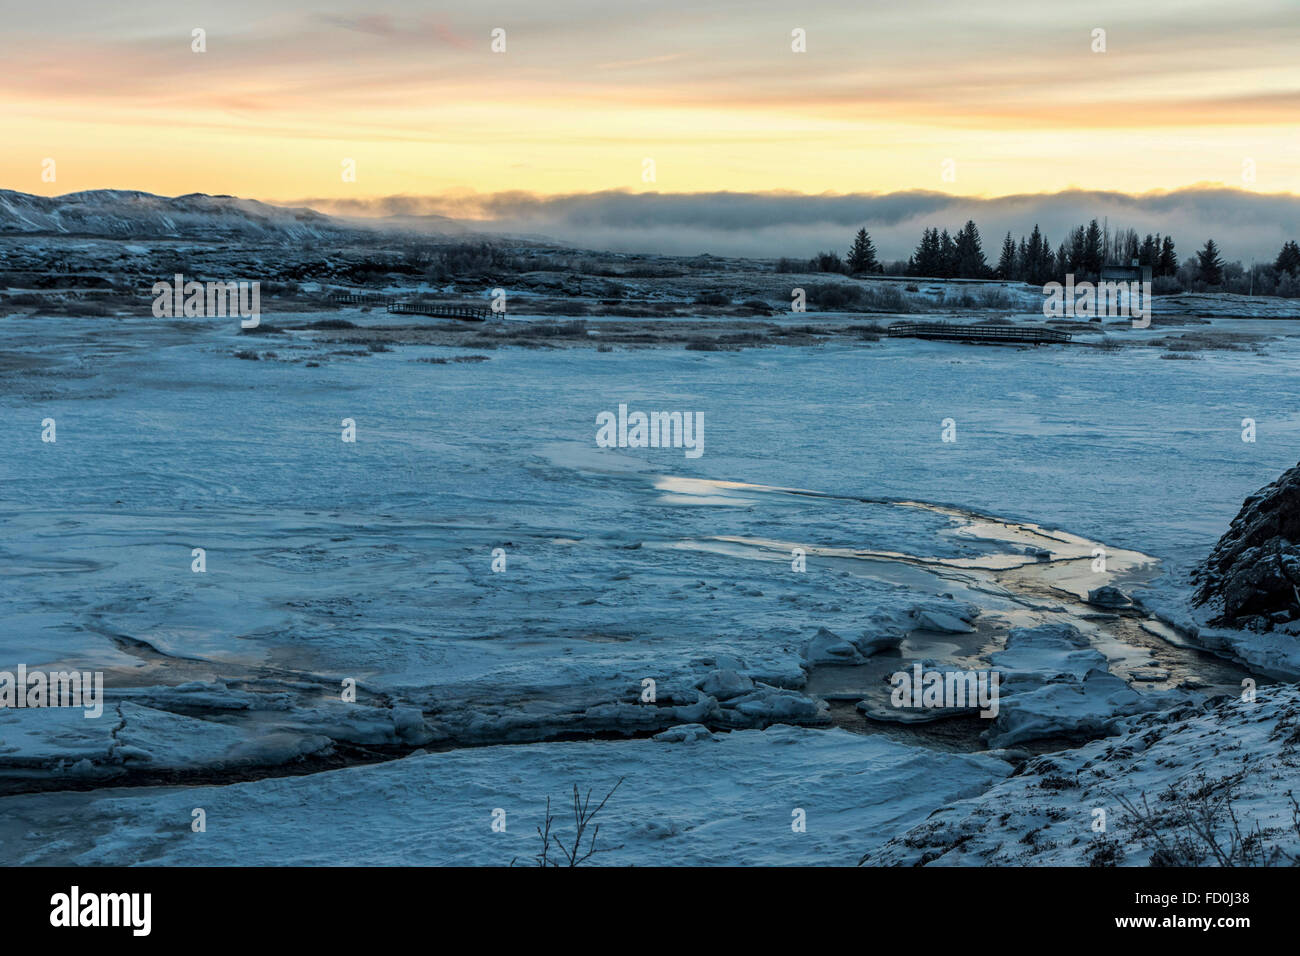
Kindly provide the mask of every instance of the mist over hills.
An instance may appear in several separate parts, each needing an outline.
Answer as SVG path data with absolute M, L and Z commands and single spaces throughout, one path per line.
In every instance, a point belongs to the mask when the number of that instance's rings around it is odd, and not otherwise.
M 987 253 L 994 254 L 1004 234 L 1028 235 L 1036 223 L 1055 245 L 1075 226 L 1091 219 L 1108 220 L 1110 227 L 1174 235 L 1182 259 L 1213 236 L 1227 260 L 1272 261 L 1285 240 L 1300 239 L 1300 196 L 1233 189 L 1217 184 L 1204 184 L 1140 195 L 1085 189 L 983 198 L 920 190 L 887 193 L 805 194 L 785 191 L 682 193 L 610 191 L 546 196 L 518 191 L 496 193 L 385 197 L 378 199 L 305 199 L 299 203 L 334 215 L 386 217 L 446 216 L 466 227 L 513 235 L 543 235 L 568 244 L 609 251 L 693 255 L 701 253 L 759 258 L 808 257 L 825 248 L 843 254 L 855 230 L 867 227 L 883 260 L 904 260 L 913 252 L 925 227 L 958 230 L 968 219 L 977 222 Z
M 1112 227 L 1174 235 L 1180 259 L 1189 256 L 1209 238 L 1214 238 L 1226 260 L 1271 262 L 1285 240 L 1300 239 L 1300 197 L 1289 194 L 1263 194 L 1213 185 L 1139 195 L 1084 190 L 978 199 L 922 190 L 884 194 L 806 195 L 788 192 L 640 193 L 612 191 L 546 197 L 522 192 L 383 197 L 376 199 L 306 199 L 289 205 L 201 192 L 170 198 L 136 190 L 89 190 L 50 198 L 0 189 L 0 235 L 76 235 L 110 238 L 176 238 L 262 242 L 295 242 L 390 232 L 435 237 L 508 237 L 617 252 L 692 255 L 702 253 L 759 258 L 807 257 L 825 248 L 843 252 L 856 228 L 867 227 L 883 260 L 907 259 L 926 226 L 955 230 L 970 218 L 979 226 L 987 254 L 993 254 L 1006 231 L 1018 238 L 1038 224 L 1052 243 L 1062 241 L 1071 227 L 1095 217 Z

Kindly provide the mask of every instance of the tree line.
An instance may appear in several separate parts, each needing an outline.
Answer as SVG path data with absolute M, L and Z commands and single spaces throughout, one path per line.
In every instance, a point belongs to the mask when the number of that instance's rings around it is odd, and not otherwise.
M 1173 236 L 1156 233 L 1140 234 L 1134 229 L 1114 230 L 1095 219 L 1073 228 L 1055 249 L 1037 225 L 1017 242 L 1009 231 L 1003 238 L 996 265 L 989 265 L 975 221 L 969 220 L 953 235 L 936 227 L 926 227 L 916 248 L 907 261 L 881 263 L 868 231 L 860 228 L 843 258 L 834 251 L 820 252 L 805 263 L 782 258 L 776 267 L 783 272 L 809 271 L 861 275 L 881 274 L 935 278 L 1001 279 L 1041 285 L 1073 275 L 1079 280 L 1096 278 L 1104 265 L 1137 263 L 1151 268 L 1154 292 L 1171 292 L 1205 288 L 1300 297 L 1300 247 L 1294 240 L 1285 242 L 1274 262 L 1245 267 L 1239 262 L 1225 263 L 1213 238 L 1194 255 L 1180 264 Z

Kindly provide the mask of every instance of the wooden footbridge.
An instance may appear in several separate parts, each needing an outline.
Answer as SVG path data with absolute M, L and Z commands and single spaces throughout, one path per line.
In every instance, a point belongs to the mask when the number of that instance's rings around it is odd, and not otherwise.
M 401 314 L 420 315 L 474 322 L 483 322 L 493 317 L 495 313 L 489 308 L 478 309 L 458 306 L 442 306 L 419 302 L 388 302 L 387 307 L 388 313 Z
M 1037 326 L 1003 325 L 957 325 L 946 323 L 903 322 L 893 324 L 886 329 L 886 336 L 991 344 L 1067 344 L 1073 339 L 1071 333 Z
M 383 305 L 390 314 L 420 315 L 474 322 L 482 322 L 492 318 L 494 314 L 490 308 L 475 308 L 464 306 L 439 305 L 418 300 L 412 301 L 402 301 L 385 295 L 350 293 L 335 293 L 330 296 L 330 301 L 339 305 L 363 305 L 376 306 Z

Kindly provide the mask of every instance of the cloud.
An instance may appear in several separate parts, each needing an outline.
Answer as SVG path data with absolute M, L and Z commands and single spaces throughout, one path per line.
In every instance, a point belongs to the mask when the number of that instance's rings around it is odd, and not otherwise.
M 1140 195 L 1082 190 L 976 199 L 923 190 L 877 194 L 808 195 L 786 192 L 637 193 L 616 191 L 550 196 L 521 192 L 448 194 L 433 196 L 393 196 L 370 200 L 307 199 L 295 202 L 330 214 L 352 217 L 393 217 L 407 224 L 422 216 L 448 217 L 484 233 L 545 236 L 576 246 L 616 251 L 775 257 L 805 257 L 825 248 L 844 252 L 857 228 L 868 228 L 883 259 L 905 259 L 912 252 L 924 227 L 934 226 L 954 232 L 969 218 L 979 225 L 988 257 L 995 258 L 1002 236 L 1009 231 L 1017 239 L 1038 224 L 1055 247 L 1072 227 L 1093 218 L 1108 220 L 1111 231 L 1130 228 L 1173 235 L 1180 256 L 1186 258 L 1212 236 L 1228 260 L 1272 260 L 1285 239 L 1300 239 L 1300 195 L 1251 193 L 1212 184 Z
M 389 38 L 401 35 L 404 31 L 401 27 L 397 26 L 389 16 L 376 14 L 345 16 L 322 15 L 318 18 L 323 22 L 345 29 Z

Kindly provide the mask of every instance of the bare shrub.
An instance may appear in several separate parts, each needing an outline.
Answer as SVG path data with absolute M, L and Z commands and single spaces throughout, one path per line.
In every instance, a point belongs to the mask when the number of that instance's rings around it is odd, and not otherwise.
M 1151 866 L 1249 866 L 1296 865 L 1300 859 L 1277 843 L 1269 844 L 1269 840 L 1287 832 L 1276 828 L 1265 831 L 1258 825 L 1244 828 L 1233 805 L 1246 774 L 1239 773 L 1211 781 L 1203 772 L 1186 782 L 1181 790 L 1172 785 L 1160 795 L 1159 802 L 1167 804 L 1167 808 L 1153 810 L 1144 791 L 1140 796 L 1140 803 L 1126 796 L 1113 795 L 1133 824 L 1135 836 L 1152 847 Z M 1300 806 L 1288 790 L 1292 806 L 1292 828 L 1295 836 L 1300 837 Z
M 979 296 L 979 301 L 982 307 L 999 309 L 1008 308 L 1012 305 L 1011 297 L 1003 290 L 999 288 L 983 289 Z
M 821 311 L 844 311 L 860 305 L 863 297 L 862 286 L 832 282 L 811 284 L 806 289 L 808 302 Z
M 897 285 L 890 284 L 882 286 L 870 286 L 865 289 L 863 298 L 864 304 L 870 308 L 886 311 L 897 312 L 910 312 L 910 305 Z
M 542 844 L 541 849 L 534 859 L 539 867 L 575 867 L 580 865 L 598 852 L 596 845 L 600 824 L 591 825 L 594 819 L 625 779 L 621 777 L 596 807 L 590 809 L 591 789 L 587 791 L 585 798 L 580 796 L 577 784 L 573 784 L 572 805 L 574 833 L 570 844 L 559 833 L 553 831 L 554 817 L 551 812 L 551 800 L 547 798 L 544 826 L 537 826 L 537 832 Z M 583 839 L 586 834 L 590 827 L 590 838 L 585 851 L 583 847 Z M 511 860 L 512 867 L 516 860 Z

